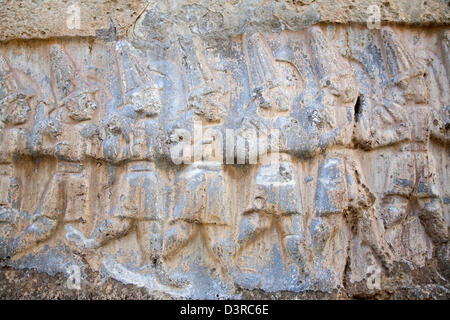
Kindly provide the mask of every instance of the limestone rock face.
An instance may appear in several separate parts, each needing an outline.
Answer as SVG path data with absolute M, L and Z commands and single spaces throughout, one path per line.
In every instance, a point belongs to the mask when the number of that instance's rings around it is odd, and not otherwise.
M 290 297 L 412 297 L 449 298 L 449 205 L 450 52 L 449 7 L 445 1 L 389 1 L 382 2 L 380 25 L 367 24 L 369 1 L 230 1 L 80 1 L 74 8 L 72 3 L 48 0 L 35 2 L 1 1 L 0 95 L 0 264 L 4 273 L 32 268 L 51 277 L 68 277 L 64 290 L 91 291 L 94 283 L 100 287 L 107 281 L 136 288 L 136 297 L 142 297 L 142 286 L 151 297 L 196 299 L 274 297 L 282 293 Z M 15 285 L 11 276 L 1 278 L 0 297 L 8 297 L 7 288 Z

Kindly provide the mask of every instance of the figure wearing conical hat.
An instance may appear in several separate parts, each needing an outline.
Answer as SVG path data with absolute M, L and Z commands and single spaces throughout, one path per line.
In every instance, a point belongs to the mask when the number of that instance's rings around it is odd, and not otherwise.
M 439 37 L 440 41 L 440 55 L 436 56 L 435 53 L 428 49 L 427 54 L 432 57 L 430 65 L 431 73 L 436 86 L 431 86 L 429 90 L 434 89 L 434 96 L 435 100 L 431 102 L 433 107 L 433 125 L 431 132 L 432 138 L 446 145 L 449 141 L 450 134 L 449 130 L 450 126 L 450 93 L 448 89 L 450 82 L 450 31 L 447 30 L 440 33 Z
M 70 58 L 65 52 L 63 48 L 58 45 L 53 45 L 50 49 L 49 56 L 51 63 L 51 67 L 55 85 L 54 89 L 57 103 L 57 108 L 63 108 L 69 118 L 79 122 L 92 119 L 94 112 L 97 110 L 98 104 L 95 98 L 95 93 L 99 90 L 88 84 L 86 79 L 81 75 Z
M 298 95 L 299 83 L 295 80 L 288 81 L 286 78 L 298 79 L 298 74 L 290 78 L 296 71 L 289 65 L 276 61 L 271 49 L 262 34 L 257 33 L 252 35 L 244 35 L 244 48 L 247 59 L 247 66 L 252 100 L 245 110 L 240 129 L 238 138 L 246 138 L 257 137 L 267 142 L 258 145 L 259 164 L 255 176 L 255 184 L 249 202 L 244 208 L 239 228 L 238 242 L 240 252 L 261 235 L 267 233 L 275 226 L 281 243 L 281 249 L 287 256 L 288 264 L 294 263 L 298 268 L 303 269 L 305 255 L 302 250 L 303 234 L 303 227 L 302 223 L 303 207 L 297 167 L 292 160 L 295 155 L 289 147 L 291 137 L 285 134 L 282 129 L 283 123 L 292 123 L 294 94 Z
M 244 36 L 244 43 L 248 60 L 248 72 L 251 85 L 252 95 L 259 108 L 268 110 L 271 109 L 276 112 L 280 112 L 289 110 L 289 101 L 286 95 L 285 89 L 287 84 L 283 77 L 272 53 L 262 34 L 256 33 Z
M 348 246 L 353 236 L 352 231 L 364 226 L 366 230 L 373 230 L 367 234 L 372 235 L 377 228 L 373 207 L 374 198 L 372 192 L 368 189 L 360 163 L 352 155 L 351 145 L 355 118 L 355 107 L 358 97 L 358 86 L 353 68 L 347 60 L 342 57 L 333 44 L 327 37 L 320 27 L 315 26 L 308 29 L 307 34 L 308 44 L 311 50 L 312 60 L 315 76 L 319 85 L 319 92 L 315 100 L 300 110 L 299 121 L 306 132 L 306 141 L 316 148 L 316 152 L 311 154 L 315 157 L 314 162 L 317 167 L 317 179 L 314 200 L 314 216 L 309 229 L 311 240 L 311 249 L 314 255 L 318 257 L 313 267 L 313 274 L 318 274 L 320 270 L 327 267 L 330 255 L 336 255 L 334 260 L 340 262 L 332 266 L 333 276 L 328 280 L 334 285 L 338 284 L 344 272 Z M 366 240 L 384 261 L 384 245 L 370 236 Z
M 133 110 L 139 117 L 144 118 L 158 116 L 162 108 L 161 95 L 162 90 L 161 85 L 156 76 L 159 71 L 150 69 L 145 63 L 137 49 L 130 43 L 126 41 L 119 41 L 116 45 L 117 58 L 121 81 L 124 99 L 124 103 L 122 109 L 128 105 L 133 105 Z
M 439 123 L 434 117 L 435 111 L 427 104 L 429 93 L 423 67 L 414 58 L 401 42 L 392 29 L 385 27 L 380 31 L 378 41 L 374 41 L 370 46 L 370 50 L 364 48 L 366 56 L 359 56 L 358 60 L 366 70 L 368 79 L 360 82 L 379 89 L 371 93 L 371 89 L 362 87 L 363 93 L 360 97 L 359 111 L 356 120 L 355 141 L 366 150 L 375 150 L 381 147 L 390 146 L 391 148 L 384 150 L 382 156 L 375 158 L 377 169 L 386 173 L 385 183 L 373 186 L 375 193 L 379 194 L 382 218 L 384 223 L 385 238 L 390 246 L 395 260 L 406 259 L 417 265 L 421 265 L 425 256 L 432 253 L 430 237 L 436 246 L 447 239 L 447 230 L 443 217 L 442 202 L 437 181 L 437 172 L 434 159 L 429 150 L 430 139 L 435 135 L 434 125 Z M 405 252 L 399 246 L 411 228 L 417 228 L 419 237 L 414 241 L 415 251 Z M 388 80 L 387 84 L 369 78 L 374 74 L 382 75 Z M 351 45 L 356 52 L 359 41 Z M 377 58 L 380 52 L 382 58 Z
M 0 56 L 0 111 L 2 126 L 10 124 L 11 125 L 19 125 L 25 123 L 29 118 L 31 109 L 30 106 L 30 101 L 34 96 L 34 91 L 30 88 L 23 88 L 14 74 L 6 60 L 3 56 Z
M 29 147 L 36 155 L 56 157 L 56 170 L 51 180 L 43 194 L 37 210 L 33 216 L 32 224 L 18 237 L 14 241 L 14 251 L 18 253 L 30 248 L 40 242 L 47 240 L 52 236 L 60 222 L 80 222 L 86 216 L 88 208 L 89 176 L 83 162 L 86 156 L 87 145 L 91 142 L 81 134 L 82 130 L 93 118 L 94 114 L 98 107 L 95 94 L 97 89 L 90 87 L 86 80 L 65 51 L 60 45 L 54 44 L 49 48 L 49 55 L 55 100 L 54 105 L 49 105 L 43 102 L 39 104 L 33 129 L 28 142 Z
M 391 93 L 392 89 L 390 72 L 383 56 L 383 46 L 381 38 L 378 33 L 370 32 L 366 30 L 360 30 L 350 29 L 349 40 L 350 53 L 351 57 L 360 63 L 363 69 L 358 72 L 359 82 L 359 95 L 357 103 L 355 106 L 355 129 L 353 139 L 358 146 L 364 149 L 369 150 L 396 144 L 410 139 L 411 124 L 408 118 L 407 110 L 401 105 L 393 101 Z
M 398 39 L 395 33 L 390 28 L 386 27 L 381 30 L 381 36 L 385 54 L 387 69 L 390 76 L 391 85 L 400 91 L 400 95 L 398 97 L 396 90 L 393 90 L 394 100 L 401 104 L 412 102 L 413 103 L 427 103 L 429 96 L 429 91 L 424 77 L 425 71 L 425 66 L 414 60 Z
M 179 39 L 181 60 L 184 73 L 185 84 L 185 88 L 187 95 L 187 108 L 206 121 L 213 122 L 221 122 L 225 116 L 227 112 L 228 89 L 224 80 L 214 74 L 205 56 L 197 53 L 203 50 L 202 46 L 196 38 Z
M 174 205 L 168 220 L 164 238 L 164 254 L 169 259 L 175 257 L 179 250 L 189 244 L 194 237 L 199 234 L 205 246 L 224 271 L 231 265 L 232 246 L 230 236 L 230 224 L 229 207 L 226 194 L 225 175 L 223 171 L 223 140 L 222 127 L 229 108 L 230 101 L 229 86 L 227 79 L 211 67 L 211 61 L 204 52 L 205 48 L 199 39 L 195 38 L 180 39 L 179 52 L 183 73 L 186 101 L 185 110 L 180 117 L 184 119 L 171 134 L 171 143 L 172 151 L 180 147 L 190 155 L 183 154 L 183 159 L 178 162 L 180 170 L 176 173 L 174 191 Z
M 25 143 L 28 131 L 27 125 L 31 112 L 31 107 L 34 102 L 35 92 L 29 87 L 24 88 L 20 82 L 17 73 L 10 66 L 7 60 L 0 54 L 0 241 L 2 249 L 0 251 L 0 256 L 4 258 L 8 256 L 12 256 L 14 252 L 12 244 L 19 230 L 19 220 L 23 219 L 26 220 L 30 217 L 24 212 L 20 212 L 21 187 L 20 180 L 16 175 L 15 166 L 15 159 L 26 154 L 26 147 Z
M 316 76 L 313 61 L 309 56 L 306 45 L 304 39 L 292 38 L 288 37 L 274 54 L 275 59 L 278 61 L 285 62 L 293 65 L 300 76 L 303 86 L 301 92 L 297 92 L 298 96 L 295 100 L 294 103 L 299 105 L 299 108 L 303 108 L 309 105 L 320 93 L 319 89 L 320 89 L 317 77 Z
M 442 50 L 441 48 L 442 54 L 442 59 L 446 69 L 447 74 L 450 74 L 450 32 L 448 31 L 444 31 L 441 36 L 442 41 L 441 39 Z
M 356 101 L 357 93 L 357 86 L 354 74 L 349 63 L 344 59 L 340 55 L 334 47 L 330 43 L 323 32 L 319 27 L 313 27 L 308 30 L 309 36 L 309 41 L 315 62 L 315 69 L 321 88 L 334 97 L 334 102 L 332 99 L 330 102 L 340 106 L 341 105 L 352 104 Z
M 17 178 L 15 177 L 13 159 L 18 156 L 24 155 L 25 149 L 24 141 L 26 141 L 27 129 L 23 127 L 30 117 L 31 110 L 30 106 L 34 93 L 32 89 L 28 88 L 24 89 L 21 85 L 4 57 L 0 55 L 0 138 L 1 142 L 0 155 L 0 188 L 1 192 L 0 199 L 0 206 L 12 207 L 18 209 L 19 193 L 19 186 Z
M 145 263 L 152 262 L 160 263 L 162 242 L 163 191 L 164 185 L 154 161 L 163 159 L 164 139 L 164 133 L 159 118 L 162 107 L 161 95 L 163 89 L 158 81 L 159 71 L 149 69 L 142 58 L 140 52 L 127 41 L 119 41 L 116 45 L 116 50 L 119 72 L 123 94 L 123 103 L 111 114 L 104 121 L 106 137 L 103 147 L 105 159 L 114 165 L 126 165 L 126 171 L 116 187 L 118 203 L 114 207 L 110 217 L 99 224 L 92 233 L 90 237 L 86 237 L 78 230 L 72 226 L 68 226 L 66 237 L 84 249 L 97 249 L 109 242 L 127 234 L 136 227 L 140 236 L 140 245 L 143 252 Z
M 348 209 L 351 193 L 358 194 L 354 170 L 359 166 L 349 164 L 345 156 L 332 151 L 333 146 L 338 145 L 344 146 L 350 145 L 354 120 L 354 105 L 357 99 L 357 85 L 354 73 L 349 63 L 339 55 L 336 49 L 326 37 L 322 30 L 318 27 L 313 27 L 308 30 L 309 42 L 313 56 L 315 71 L 320 87 L 319 98 L 311 106 L 317 110 L 317 117 L 311 117 L 310 122 L 316 122 L 320 138 L 323 142 L 325 137 L 329 135 L 329 140 L 321 145 L 321 152 L 327 155 L 319 167 L 319 181 L 316 192 L 316 212 L 318 216 L 325 216 L 336 213 L 341 213 Z M 348 175 L 352 176 L 354 181 L 353 185 L 344 178 Z M 315 114 L 314 110 L 311 114 Z
M 393 162 L 390 170 L 392 179 L 388 179 L 386 189 L 386 202 L 390 204 L 389 198 L 401 197 L 396 202 L 405 202 L 401 199 L 416 198 L 419 206 L 419 217 L 426 231 L 436 244 L 448 240 L 447 229 L 443 216 L 442 201 L 437 181 L 437 173 L 434 159 L 429 150 L 429 144 L 432 137 L 434 124 L 433 109 L 428 105 L 429 91 L 423 65 L 417 63 L 396 36 L 392 30 L 386 27 L 381 30 L 381 36 L 385 50 L 386 63 L 391 74 L 392 84 L 396 90 L 400 90 L 401 94 L 404 98 L 402 105 L 407 108 L 407 112 L 411 125 L 410 142 L 402 145 L 400 155 L 403 159 Z M 389 227 L 405 214 L 406 205 L 393 205 L 388 207 L 386 215 Z M 392 212 L 399 212 L 395 215 L 388 214 Z

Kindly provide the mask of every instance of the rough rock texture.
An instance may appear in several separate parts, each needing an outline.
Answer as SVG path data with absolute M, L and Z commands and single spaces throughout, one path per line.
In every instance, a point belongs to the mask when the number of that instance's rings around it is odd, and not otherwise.
M 16 39 L 42 39 L 60 37 L 97 37 L 110 29 L 110 23 L 114 23 L 119 39 L 128 36 L 133 32 L 135 22 L 141 18 L 146 11 L 150 11 L 159 28 L 168 29 L 177 35 L 196 28 L 198 33 L 228 34 L 235 35 L 254 30 L 265 31 L 298 30 L 312 23 L 324 22 L 331 23 L 351 23 L 366 24 L 368 17 L 374 13 L 366 8 L 372 5 L 378 5 L 380 13 L 382 23 L 394 23 L 414 25 L 448 25 L 450 21 L 450 9 L 448 0 L 277 0 L 233 0 L 223 1 L 201 0 L 169 0 L 165 1 L 149 0 L 34 0 L 28 1 L 0 0 L 0 42 Z M 79 27 L 75 28 L 73 23 L 74 11 L 70 5 L 78 4 L 80 21 Z
M 448 299 L 450 295 L 449 203 L 450 55 L 449 5 L 447 1 L 232 1 L 210 1 L 79 1 L 75 10 L 71 1 L 1 1 L 0 12 L 3 44 L 0 50 L 0 298 L 158 298 L 313 298 Z M 368 24 L 367 6 L 376 3 L 381 13 L 380 26 Z M 79 29 L 73 15 L 79 11 Z

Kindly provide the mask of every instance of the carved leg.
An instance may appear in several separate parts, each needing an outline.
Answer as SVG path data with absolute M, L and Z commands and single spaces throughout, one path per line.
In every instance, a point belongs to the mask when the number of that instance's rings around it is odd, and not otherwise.
M 17 234 L 21 230 L 20 225 L 24 224 L 29 226 L 32 222 L 32 218 L 28 213 L 24 212 L 20 212 L 15 209 L 7 207 L 0 207 L 0 258 L 5 258 L 13 255 L 12 249 L 12 245 L 15 238 Z
M 0 187 L 2 191 L 2 196 L 0 196 L 0 205 L 2 205 L 17 209 L 18 209 L 19 205 L 19 185 L 17 179 L 13 176 L 7 177 L 3 176 L 1 177 L 0 178 Z M 3 199 L 5 195 L 6 199 Z
M 328 158 L 322 161 L 319 168 L 317 188 L 315 198 L 315 208 L 317 216 L 326 216 L 336 214 L 342 214 L 349 204 L 346 186 L 347 184 L 345 180 L 346 179 L 344 162 L 341 158 L 338 157 L 334 158 Z
M 32 247 L 40 242 L 47 240 L 52 235 L 58 224 L 60 219 L 64 213 L 65 208 L 64 207 L 64 189 L 64 175 L 56 172 L 51 181 L 49 187 L 43 198 L 39 208 L 31 220 L 31 225 L 27 227 L 27 229 L 13 241 L 13 249 L 14 254 L 21 252 Z
M 159 261 L 162 253 L 162 225 L 161 221 L 149 220 L 142 220 L 137 223 L 137 231 L 141 241 L 141 247 L 143 251 L 144 256 L 149 260 L 153 262 Z
M 226 270 L 230 268 L 232 263 L 231 259 L 234 253 L 236 248 L 232 241 L 230 230 L 230 226 L 226 225 L 205 224 L 203 227 L 204 236 L 208 247 L 210 248 L 215 258 L 219 261 L 221 266 Z
M 435 245 L 448 241 L 448 231 L 447 224 L 444 217 L 443 206 L 440 197 L 440 192 L 437 181 L 438 181 L 438 176 L 435 161 L 431 154 L 425 153 L 417 153 L 416 156 L 418 174 L 419 178 L 415 192 L 419 208 L 419 215 L 421 222 L 424 227 L 427 234 L 433 241 Z
M 381 213 L 381 217 L 383 220 L 385 228 L 387 229 L 400 222 L 406 217 L 407 213 L 407 208 L 409 200 L 403 196 L 393 195 L 388 195 L 383 198 Z
M 254 213 L 245 214 L 241 222 L 240 227 L 238 241 L 240 247 L 244 246 L 249 242 L 253 241 L 258 235 L 269 229 L 270 225 L 270 220 L 268 216 L 264 214 L 256 213 L 258 212 L 252 212 Z
M 86 218 L 89 187 L 89 182 L 87 178 L 87 174 L 84 172 L 80 173 L 72 173 L 64 175 L 65 182 L 64 183 L 64 190 L 66 201 L 65 200 L 64 217 L 64 222 L 78 222 L 82 221 Z
M 66 227 L 67 232 L 65 238 L 74 243 L 79 247 L 83 249 L 96 249 L 104 245 L 111 240 L 119 238 L 127 234 L 131 228 L 134 224 L 134 220 L 129 218 L 115 217 L 102 221 L 96 228 L 90 237 L 86 238 L 82 232 L 70 225 Z
M 302 254 L 303 229 L 300 215 L 296 214 L 280 216 L 279 226 L 279 230 L 282 241 L 284 248 L 293 260 L 293 261 L 298 262 L 305 258 Z
M 365 243 L 370 247 L 371 247 L 377 257 L 380 261 L 384 268 L 391 272 L 392 268 L 392 265 L 394 257 L 394 254 L 389 244 L 385 241 L 384 236 L 384 230 L 380 230 L 375 217 L 374 210 L 372 207 L 367 209 L 361 209 L 363 213 L 359 216 L 358 223 L 358 232 L 361 238 L 363 243 Z
M 420 213 L 420 219 L 428 235 L 433 241 L 436 244 L 442 243 L 448 241 L 448 227 L 443 215 L 443 210 L 441 202 L 439 198 L 423 198 L 418 200 L 419 207 Z
M 101 246 L 114 239 L 117 239 L 127 234 L 130 230 L 134 224 L 134 219 L 128 218 L 117 217 L 113 217 L 113 218 L 102 221 L 97 227 L 94 231 L 89 239 L 92 240 L 91 248 L 97 248 Z
M 37 244 L 50 238 L 56 228 L 58 224 L 57 220 L 44 216 L 36 216 L 33 220 L 34 222 L 18 237 L 14 240 L 12 246 L 13 254 L 17 254 L 32 247 Z
M 65 184 L 66 176 L 60 173 L 56 173 L 53 177 L 46 192 L 45 192 L 43 196 L 42 201 L 36 213 L 36 216 L 46 216 L 52 219 L 57 220 L 64 214 L 65 210 L 65 197 L 66 199 L 65 190 Z
M 188 242 L 194 234 L 194 230 L 198 228 L 194 223 L 188 222 L 184 220 L 178 220 L 172 223 L 166 231 L 163 242 L 163 251 L 165 257 L 169 257 L 175 252 L 182 247 L 188 243 Z

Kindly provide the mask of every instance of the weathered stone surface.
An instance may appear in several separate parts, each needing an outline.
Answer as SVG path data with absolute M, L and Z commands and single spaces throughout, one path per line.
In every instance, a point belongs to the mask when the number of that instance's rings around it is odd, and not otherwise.
M 366 24 L 373 11 L 366 9 L 372 5 L 378 5 L 381 21 L 385 23 L 395 23 L 417 25 L 448 25 L 450 21 L 450 9 L 448 1 L 444 0 L 284 0 L 277 1 L 269 0 L 230 0 L 226 1 L 194 0 L 183 1 L 177 0 L 160 1 L 154 0 L 76 0 L 38 0 L 30 1 L 0 0 L 0 41 L 7 41 L 15 39 L 42 39 L 60 37 L 97 37 L 107 41 L 116 38 L 123 38 L 139 30 L 134 29 L 136 22 L 146 19 L 144 13 L 149 10 L 149 17 L 146 22 L 153 24 L 154 32 L 167 38 L 190 32 L 213 36 L 233 36 L 246 32 L 256 31 L 277 32 L 284 30 L 298 30 L 314 23 L 322 22 L 331 23 L 351 23 Z M 78 9 L 73 8 L 79 8 L 80 25 L 75 25 L 73 19 Z M 116 30 L 111 29 L 111 23 Z
M 78 2 L 83 17 L 80 29 L 67 29 L 64 13 L 72 2 L 11 2 L 1 8 L 10 21 L 25 14 L 29 20 L 19 19 L 14 28 L 1 24 L 4 43 L 0 50 L 0 264 L 1 297 L 15 297 L 12 288 L 30 287 L 29 281 L 39 283 L 24 297 L 133 298 L 445 298 L 449 298 L 449 132 L 450 124 L 448 3 L 435 0 L 413 7 L 404 1 L 383 1 L 383 21 L 405 24 L 368 28 L 366 8 L 371 1 L 303 1 L 149 2 Z M 80 292 L 70 284 L 79 280 Z M 35 28 L 24 34 L 22 25 Z M 54 277 L 63 289 L 49 282 Z M 33 280 L 18 280 L 25 274 Z

